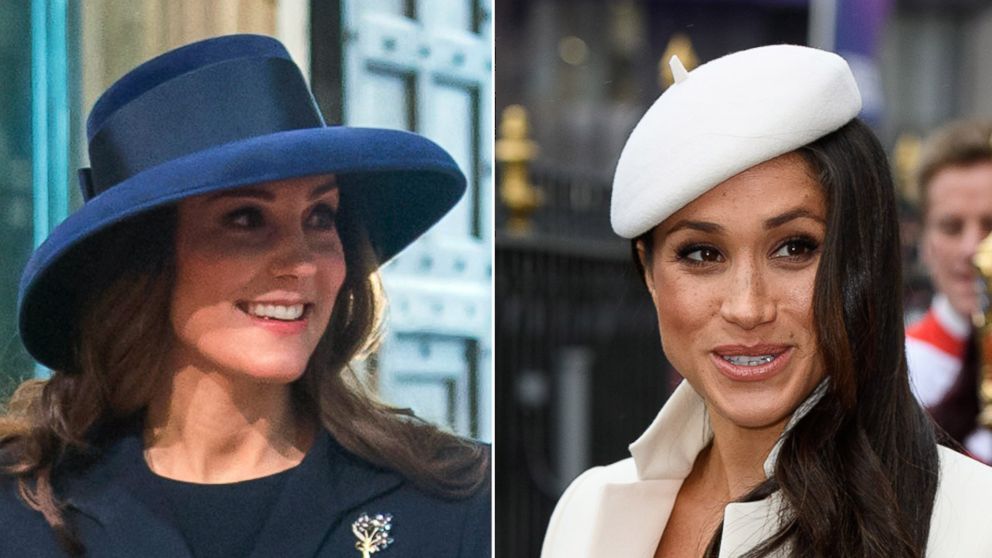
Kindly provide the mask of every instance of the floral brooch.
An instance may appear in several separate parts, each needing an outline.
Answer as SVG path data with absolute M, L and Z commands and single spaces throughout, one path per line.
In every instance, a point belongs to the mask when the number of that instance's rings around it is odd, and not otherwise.
M 355 544 L 356 549 L 362 553 L 362 558 L 370 558 L 374 554 L 387 548 L 395 540 L 390 536 L 392 514 L 376 514 L 371 517 L 366 513 L 362 513 L 352 525 L 352 530 L 357 540 Z

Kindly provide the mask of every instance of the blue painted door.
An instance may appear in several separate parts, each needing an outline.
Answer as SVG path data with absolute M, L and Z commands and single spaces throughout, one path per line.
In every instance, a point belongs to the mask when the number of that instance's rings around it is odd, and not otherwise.
M 491 0 L 345 0 L 341 6 L 344 29 L 344 123 L 404 129 L 427 135 L 450 152 L 468 177 L 469 188 L 465 197 L 443 221 L 383 269 L 383 279 L 389 301 L 388 334 L 377 360 L 379 391 L 387 401 L 414 409 L 420 416 L 446 426 L 459 433 L 490 440 L 492 436 L 491 289 L 492 267 L 492 97 Z

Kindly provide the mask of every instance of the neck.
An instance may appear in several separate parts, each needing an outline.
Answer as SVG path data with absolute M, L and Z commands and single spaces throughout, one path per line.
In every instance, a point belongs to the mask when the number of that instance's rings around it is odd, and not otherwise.
M 757 429 L 742 428 L 708 410 L 710 421 L 714 435 L 712 443 L 697 459 L 692 472 L 702 486 L 707 487 L 707 491 L 719 496 L 728 502 L 740 498 L 756 486 L 765 481 L 764 463 L 785 427 L 788 419 L 768 427 Z
M 313 440 L 313 429 L 293 412 L 290 385 L 265 384 L 185 364 L 176 367 L 170 378 L 170 385 L 149 405 L 144 432 L 145 456 L 150 468 L 159 476 L 196 483 L 218 483 L 235 482 L 274 474 L 299 464 Z

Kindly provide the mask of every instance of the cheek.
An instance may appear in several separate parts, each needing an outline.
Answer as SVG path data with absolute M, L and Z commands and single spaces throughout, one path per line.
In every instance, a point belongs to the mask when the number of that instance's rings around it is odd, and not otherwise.
M 812 323 L 813 319 L 813 304 L 817 266 L 813 265 L 802 273 L 791 276 L 784 276 L 781 281 L 772 284 L 770 288 L 779 292 L 781 296 L 781 305 L 791 313 L 803 319 L 801 321 Z
M 332 303 L 342 286 L 346 276 L 347 269 L 344 257 L 342 254 L 323 256 L 318 261 L 318 282 L 319 288 L 323 291 L 319 294 L 324 298 L 328 298 Z
M 193 253 L 177 259 L 176 270 L 176 281 L 175 298 L 187 298 L 195 300 L 207 300 L 218 299 L 243 277 L 251 275 L 250 266 L 238 258 L 212 256 L 208 254 L 198 253 Z
M 232 297 L 238 286 L 246 283 L 251 277 L 251 266 L 241 258 L 228 256 L 222 257 L 210 251 L 184 249 L 181 245 L 177 248 L 176 263 L 176 280 L 172 295 L 172 307 L 171 316 L 175 330 L 179 334 L 205 320 L 215 313 L 226 312 L 233 303 Z
M 925 233 L 924 237 L 926 249 L 935 261 L 953 261 L 968 251 L 970 238 L 975 237 L 971 227 L 978 226 L 966 221 L 962 229 L 951 233 L 934 228 Z
M 945 289 L 953 281 L 952 276 L 953 270 L 957 268 L 957 253 L 954 237 L 938 232 L 930 232 L 924 236 L 922 244 L 921 255 L 931 277 L 938 289 Z
M 719 305 L 713 298 L 714 289 L 700 282 L 698 278 L 661 269 L 658 265 L 654 271 L 654 299 L 663 349 L 674 365 L 678 359 L 678 355 L 686 350 L 694 340 L 698 339 L 698 334 L 718 315 Z
M 812 358 L 817 356 L 819 346 L 815 323 L 814 302 L 816 267 L 812 266 L 807 272 L 780 282 L 775 288 L 781 293 L 779 319 L 783 322 L 784 330 L 788 332 L 788 340 L 797 343 L 797 348 L 801 354 L 805 354 Z
M 816 288 L 816 278 L 820 261 L 818 260 L 807 268 L 800 271 L 779 271 L 769 275 L 768 291 L 774 293 L 776 308 L 776 319 L 770 330 L 770 334 L 776 339 L 793 345 L 795 352 L 792 363 L 792 370 L 799 372 L 794 375 L 798 391 L 787 390 L 782 393 L 791 393 L 799 398 L 795 403 L 802 400 L 817 383 L 826 375 L 816 325 L 814 304 Z

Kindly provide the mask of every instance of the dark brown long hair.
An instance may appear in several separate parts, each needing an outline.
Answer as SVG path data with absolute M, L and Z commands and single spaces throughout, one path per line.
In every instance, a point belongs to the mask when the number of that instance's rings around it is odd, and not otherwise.
M 17 478 L 20 495 L 29 506 L 42 513 L 66 551 L 78 555 L 84 550 L 67 522 L 54 487 L 61 467 L 80 464 L 80 457 L 98 458 L 102 447 L 144 415 L 147 405 L 167 374 L 164 359 L 174 341 L 169 319 L 170 298 L 175 276 L 174 245 L 176 210 L 172 206 L 136 217 L 106 231 L 89 242 L 100 250 L 78 250 L 87 255 L 70 266 L 81 288 L 76 296 L 82 306 L 78 316 L 65 317 L 74 321 L 73 360 L 65 369 L 54 371 L 50 379 L 27 381 L 16 391 L 0 421 L 0 446 L 5 457 L 2 471 Z M 338 227 L 345 249 L 347 271 L 328 326 L 301 378 L 291 386 L 297 404 L 347 449 L 374 464 L 398 472 L 425 491 L 445 498 L 463 498 L 477 491 L 486 483 L 489 459 L 481 447 L 445 432 L 415 417 L 410 410 L 392 407 L 378 400 L 348 364 L 358 356 L 374 348 L 378 335 L 383 303 L 374 254 L 360 223 L 356 222 L 345 188 L 341 197 Z
M 761 500 L 778 491 L 784 502 L 780 529 L 746 556 L 756 558 L 789 548 L 790 555 L 805 557 L 859 557 L 892 556 L 911 558 L 924 557 L 938 480 L 937 446 L 932 422 L 911 394 L 904 354 L 900 249 L 894 190 L 885 154 L 874 134 L 860 120 L 855 121 L 799 150 L 822 185 L 827 203 L 827 233 L 815 281 L 813 311 L 821 357 L 830 379 L 826 395 L 794 426 L 784 440 L 772 476 L 742 497 L 739 501 Z M 717 558 L 723 527 L 721 523 L 704 556 Z M 635 262 L 643 272 L 634 240 Z M 650 242 L 650 233 L 638 240 Z

